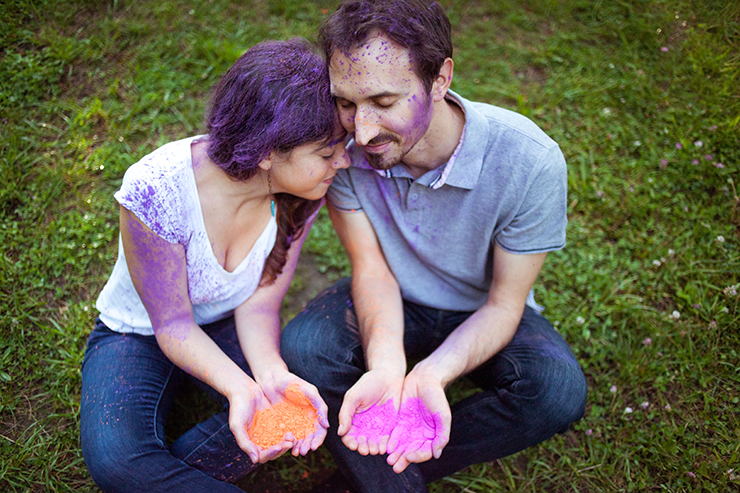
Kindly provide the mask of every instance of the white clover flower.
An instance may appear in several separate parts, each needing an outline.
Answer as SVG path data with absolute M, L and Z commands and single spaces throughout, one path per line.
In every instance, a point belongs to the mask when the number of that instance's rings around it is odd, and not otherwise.
M 719 243 L 724 243 L 725 241 L 725 240 L 724 236 L 720 235 L 716 237 L 716 242 Z
M 635 140 L 634 143 L 635 146 L 641 146 L 641 141 L 637 140 Z
M 576 319 L 576 323 L 579 325 L 583 325 L 585 323 L 585 319 L 581 316 L 578 316 Z
M 630 407 L 626 407 L 624 411 L 625 414 L 629 414 L 633 413 L 633 409 Z
M 694 145 L 699 148 L 703 146 L 703 142 L 700 140 L 698 140 L 694 142 Z
M 649 402 L 646 401 L 641 404 L 641 408 L 646 411 L 649 406 Z
M 680 319 L 680 312 L 679 312 L 675 310 L 671 313 L 671 318 L 676 319 L 676 320 Z
M 652 263 L 655 267 L 660 267 L 661 265 L 661 261 L 656 259 L 657 260 L 653 260 Z
M 616 393 L 617 391 L 617 387 L 614 385 L 612 385 L 609 390 L 612 393 Z

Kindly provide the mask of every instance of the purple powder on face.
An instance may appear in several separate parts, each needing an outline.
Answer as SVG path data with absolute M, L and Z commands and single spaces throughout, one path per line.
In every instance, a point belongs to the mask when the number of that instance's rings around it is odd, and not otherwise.
M 382 437 L 389 436 L 396 425 L 398 418 L 398 414 L 391 399 L 382 405 L 376 404 L 364 411 L 357 413 L 353 416 L 350 434 L 356 438 L 364 435 L 369 442 L 380 443 Z
M 428 446 L 431 452 L 434 441 L 442 433 L 442 425 L 439 413 L 431 414 L 419 398 L 413 398 L 404 402 L 398 418 L 398 422 L 393 431 L 393 437 L 389 444 L 388 453 L 392 453 L 396 450 L 406 451 L 413 452 L 415 448 L 420 450 Z M 391 447 L 394 441 L 396 446 Z

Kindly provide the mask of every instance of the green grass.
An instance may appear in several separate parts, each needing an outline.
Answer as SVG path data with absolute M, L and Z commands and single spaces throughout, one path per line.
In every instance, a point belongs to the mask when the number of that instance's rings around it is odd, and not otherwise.
M 740 5 L 733 1 L 443 0 L 454 29 L 456 73 L 452 88 L 467 97 L 504 106 L 528 115 L 560 143 L 569 165 L 569 224 L 567 249 L 549 255 L 535 292 L 582 363 L 591 388 L 586 416 L 567 433 L 509 458 L 472 467 L 431 486 L 433 491 L 723 492 L 740 490 L 740 349 L 738 297 L 740 286 Z M 96 491 L 79 451 L 80 368 L 86 339 L 95 316 L 94 301 L 112 267 L 117 250 L 117 211 L 112 197 L 127 166 L 166 141 L 200 132 L 209 88 L 245 49 L 264 38 L 310 37 L 335 2 L 191 0 L 131 1 L 11 0 L 0 4 L 0 401 L 0 491 Z M 240 484 L 258 491 L 300 491 L 335 467 L 324 451 L 302 459 L 280 458 Z M 348 271 L 347 261 L 327 219 L 322 215 L 305 248 L 321 279 L 297 279 L 293 294 L 309 284 L 326 283 Z M 187 409 L 179 412 L 183 421 L 198 419 Z M 452 398 L 465 391 L 459 385 L 451 390 Z

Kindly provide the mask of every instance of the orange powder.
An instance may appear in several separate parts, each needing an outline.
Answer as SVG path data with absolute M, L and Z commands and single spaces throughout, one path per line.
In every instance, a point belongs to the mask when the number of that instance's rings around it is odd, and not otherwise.
M 281 442 L 286 433 L 291 432 L 297 441 L 315 432 L 316 409 L 302 392 L 297 384 L 291 384 L 286 390 L 287 399 L 269 408 L 257 411 L 254 416 L 252 422 L 247 431 L 253 443 L 259 445 L 262 449 L 266 449 Z

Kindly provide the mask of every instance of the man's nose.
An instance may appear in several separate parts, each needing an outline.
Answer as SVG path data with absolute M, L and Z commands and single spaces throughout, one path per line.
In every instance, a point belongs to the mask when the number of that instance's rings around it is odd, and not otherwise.
M 354 139 L 359 146 L 365 146 L 380 133 L 380 127 L 377 115 L 372 112 L 362 108 L 358 108 L 355 114 L 354 123 Z

